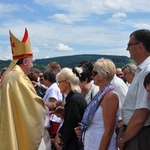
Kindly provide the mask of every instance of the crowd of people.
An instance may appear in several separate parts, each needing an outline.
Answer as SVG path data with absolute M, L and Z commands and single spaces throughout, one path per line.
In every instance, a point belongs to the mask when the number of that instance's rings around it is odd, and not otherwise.
M 84 60 L 80 62 L 73 68 L 61 67 L 59 63 L 55 62 L 50 62 L 44 72 L 33 67 L 33 55 L 27 29 L 25 29 L 25 33 L 22 41 L 18 40 L 10 31 L 10 42 L 12 53 L 12 60 L 8 68 L 3 68 L 0 75 L 0 149 L 17 150 L 118 150 L 150 150 L 150 30 L 144 29 L 137 30 L 131 33 L 126 49 L 130 54 L 130 58 L 135 62 L 127 64 L 121 68 L 117 68 L 112 60 L 103 58 L 99 58 L 95 63 L 88 60 Z

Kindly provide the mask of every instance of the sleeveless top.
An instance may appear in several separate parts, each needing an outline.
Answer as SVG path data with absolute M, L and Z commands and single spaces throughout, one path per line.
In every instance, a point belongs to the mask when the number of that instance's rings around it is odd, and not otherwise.
M 98 150 L 101 140 L 102 137 L 104 132 L 104 124 L 103 119 L 102 108 L 103 107 L 99 106 L 90 124 L 85 133 L 84 138 L 84 150 Z M 108 150 L 114 150 L 118 149 L 116 147 L 116 134 L 114 129 L 114 134 L 113 132 L 112 136 L 109 146 Z M 116 123 L 119 115 L 119 111 L 117 111 L 116 119 Z

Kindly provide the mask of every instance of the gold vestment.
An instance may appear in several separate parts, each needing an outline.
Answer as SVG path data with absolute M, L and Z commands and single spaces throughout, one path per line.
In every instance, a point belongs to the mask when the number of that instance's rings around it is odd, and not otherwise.
M 36 150 L 38 149 L 43 137 L 44 133 L 44 123 L 47 110 L 43 101 L 36 93 L 36 92 L 31 82 L 27 76 L 18 65 L 14 65 L 16 66 L 6 75 L 5 75 L 4 79 L 0 88 L 1 95 L 0 96 L 0 103 L 1 101 L 0 108 L 0 150 Z

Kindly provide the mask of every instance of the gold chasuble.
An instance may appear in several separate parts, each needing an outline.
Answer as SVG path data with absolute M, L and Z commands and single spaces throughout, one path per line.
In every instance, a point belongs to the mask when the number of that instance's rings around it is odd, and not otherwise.
M 38 149 L 41 142 L 42 138 L 44 135 L 44 120 L 46 113 L 46 108 L 44 103 L 42 99 L 38 96 L 37 95 L 35 90 L 32 84 L 28 78 L 23 72 L 20 67 L 16 65 L 13 70 L 12 69 L 6 77 L 1 87 L 1 99 L 0 120 L 0 150 L 36 150 Z
M 10 40 L 13 58 L 12 62 L 5 72 L 0 82 L 0 150 L 50 150 L 50 138 L 47 131 L 44 128 L 45 117 L 47 112 L 47 109 L 45 105 L 43 100 L 37 95 L 35 90 L 31 82 L 23 70 L 20 66 L 16 64 L 19 59 L 23 58 L 32 58 L 33 56 L 28 35 L 27 29 L 26 28 L 24 36 L 22 41 L 19 41 L 10 31 Z

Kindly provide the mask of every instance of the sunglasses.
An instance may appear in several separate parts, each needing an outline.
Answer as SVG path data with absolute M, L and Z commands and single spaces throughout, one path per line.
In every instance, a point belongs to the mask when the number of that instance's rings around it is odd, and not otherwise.
M 132 45 L 138 45 L 140 43 L 129 43 L 128 42 L 127 47 L 130 47 Z
M 124 74 L 115 74 L 118 76 L 122 76 Z
M 94 77 L 99 73 L 97 71 L 92 71 L 92 76 Z

